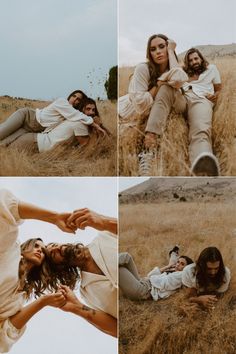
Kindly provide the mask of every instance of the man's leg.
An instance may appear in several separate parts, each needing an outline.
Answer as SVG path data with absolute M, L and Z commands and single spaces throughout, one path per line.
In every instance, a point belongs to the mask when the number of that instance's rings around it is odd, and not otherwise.
M 119 286 L 125 295 L 129 298 L 133 300 L 139 300 L 146 299 L 150 297 L 150 285 L 148 279 L 144 280 L 140 279 L 137 270 L 136 266 L 131 256 L 127 253 L 121 253 L 119 256 Z
M 189 139 L 190 143 L 189 148 L 189 156 L 192 168 L 193 173 L 197 175 L 219 175 L 218 166 L 218 162 L 216 158 L 212 152 L 212 142 L 211 138 L 212 130 L 212 124 L 213 104 L 208 100 L 203 98 L 199 98 L 193 94 L 188 98 L 188 111 L 189 133 Z

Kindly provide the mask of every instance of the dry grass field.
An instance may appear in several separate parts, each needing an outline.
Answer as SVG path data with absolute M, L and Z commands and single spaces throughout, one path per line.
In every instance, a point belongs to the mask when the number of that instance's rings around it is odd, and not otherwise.
M 196 260 L 199 254 L 207 246 L 217 246 L 221 251 L 225 264 L 231 269 L 232 277 L 230 288 L 222 299 L 218 301 L 215 309 L 209 312 L 190 306 L 185 297 L 184 289 L 180 290 L 167 299 L 156 302 L 152 300 L 140 301 L 130 301 L 120 294 L 120 335 L 119 354 L 232 354 L 236 352 L 236 332 L 235 328 L 236 308 L 236 279 L 234 271 L 236 264 L 236 228 L 235 217 L 236 211 L 235 200 L 230 199 L 219 202 L 212 199 L 204 202 L 196 201 L 182 203 L 178 201 L 170 203 L 167 199 L 157 203 L 129 203 L 120 205 L 120 252 L 128 251 L 133 256 L 141 276 L 145 276 L 153 267 L 166 265 L 168 261 L 168 252 L 176 243 L 181 246 L 181 254 L 187 255 Z
M 235 118 L 236 114 L 236 62 L 235 57 L 230 56 L 216 58 L 208 61 L 217 65 L 221 75 L 223 88 L 214 110 L 213 123 L 213 149 L 220 162 L 221 172 L 223 176 L 236 176 L 236 161 L 235 157 L 236 153 L 236 122 Z M 169 117 L 165 134 L 163 136 L 158 154 L 155 175 L 160 176 L 190 176 L 188 153 L 188 129 L 187 124 L 183 116 L 171 113 Z M 123 176 L 138 176 L 138 160 L 137 155 L 142 149 L 144 133 L 147 117 L 137 115 L 128 121 L 123 120 L 120 122 L 119 135 L 119 174 Z M 129 81 L 134 68 L 128 68 L 124 67 L 119 69 L 119 97 L 127 93 Z
M 116 104 L 109 101 L 100 101 L 96 103 L 104 125 L 111 131 L 112 136 L 104 139 L 93 136 L 89 144 L 85 149 L 80 151 L 72 144 L 66 144 L 58 146 L 48 152 L 38 153 L 34 151 L 30 148 L 22 152 L 10 147 L 0 147 L 0 176 L 115 176 L 117 173 L 117 121 Z M 50 102 L 46 102 L 8 97 L 0 97 L 0 122 L 4 121 L 11 114 L 18 109 L 23 107 L 40 108 L 47 106 Z

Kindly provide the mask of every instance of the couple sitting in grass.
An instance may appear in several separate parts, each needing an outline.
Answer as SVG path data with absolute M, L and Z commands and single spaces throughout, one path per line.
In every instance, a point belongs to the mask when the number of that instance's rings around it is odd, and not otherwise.
M 201 252 L 195 264 L 188 256 L 179 256 L 179 247 L 175 246 L 169 253 L 170 257 L 168 265 L 162 268 L 156 267 L 144 278 L 140 278 L 135 264 L 132 257 L 129 253 L 120 253 L 119 258 L 119 285 L 123 293 L 132 300 L 143 300 L 150 299 L 157 300 L 166 298 L 173 294 L 178 289 L 183 287 L 186 288 L 186 293 L 187 297 L 191 303 L 195 303 L 206 309 L 210 309 L 214 308 L 218 300 L 227 290 L 229 286 L 231 276 L 228 268 L 224 266 L 223 258 L 219 250 L 215 247 L 207 247 Z
M 84 92 L 80 90 L 76 90 L 71 93 L 67 99 L 61 98 L 57 99 L 46 107 L 42 109 L 37 109 L 23 108 L 19 109 L 15 112 L 2 123 L 0 125 L 0 145 L 16 147 L 20 149 L 35 146 L 38 152 L 48 151 L 60 143 L 69 141 L 74 136 L 81 147 L 85 145 L 89 142 L 91 132 L 93 131 L 104 136 L 109 134 L 108 130 L 102 125 L 97 108 L 96 103 L 93 99 L 87 97 Z

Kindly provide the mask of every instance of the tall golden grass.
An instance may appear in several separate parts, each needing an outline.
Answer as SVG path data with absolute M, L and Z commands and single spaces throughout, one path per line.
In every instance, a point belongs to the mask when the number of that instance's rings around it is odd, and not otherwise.
M 166 265 L 168 261 L 168 252 L 175 244 L 179 244 L 181 248 L 181 254 L 187 255 L 196 260 L 200 253 L 205 247 L 212 246 L 218 247 L 222 253 L 225 264 L 230 268 L 232 277 L 230 288 L 218 302 L 215 309 L 210 312 L 204 311 L 189 304 L 182 289 L 168 299 L 156 301 L 151 300 L 141 301 L 130 301 L 120 294 L 119 354 L 232 354 L 236 352 L 236 334 L 235 327 L 236 305 L 236 279 L 234 270 L 236 265 L 235 249 L 236 249 L 235 201 L 214 202 L 206 202 L 170 203 L 166 201 L 155 203 L 120 204 L 120 252 L 128 251 L 133 256 L 141 276 L 145 276 L 153 267 Z
M 223 176 L 236 176 L 236 161 L 235 157 L 236 151 L 236 122 L 235 118 L 236 112 L 236 62 L 234 57 L 229 56 L 215 59 L 214 61 L 210 60 L 211 63 L 215 63 L 220 71 L 223 87 L 216 106 L 214 110 L 212 135 L 213 141 L 213 149 L 220 162 L 221 172 Z M 171 113 L 168 119 L 167 127 L 162 139 L 157 159 L 156 168 L 154 172 L 157 176 L 190 176 L 190 165 L 188 157 L 188 126 L 183 116 Z M 143 147 L 144 130 L 146 125 L 147 117 L 136 115 L 131 119 L 121 121 L 119 131 L 119 173 L 123 176 L 138 176 L 138 160 L 137 156 Z M 119 71 L 119 95 L 121 96 L 127 93 L 129 81 L 134 68 L 122 67 Z
M 117 116 L 116 103 L 108 101 L 97 101 L 98 109 L 104 124 L 113 135 L 104 139 L 93 136 L 88 146 L 81 150 L 77 149 L 73 144 L 62 144 L 47 152 L 39 153 L 35 152 L 31 148 L 20 151 L 10 146 L 6 148 L 0 146 L 0 176 L 113 176 L 117 175 Z M 47 106 L 50 102 L 44 102 L 40 101 L 7 97 L 0 97 L 0 122 L 4 121 L 11 114 L 18 109 L 23 107 L 40 108 Z

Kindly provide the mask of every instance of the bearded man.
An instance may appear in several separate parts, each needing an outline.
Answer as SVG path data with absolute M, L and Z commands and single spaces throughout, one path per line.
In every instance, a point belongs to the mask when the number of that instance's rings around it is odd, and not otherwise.
M 212 121 L 213 109 L 219 95 L 221 88 L 221 81 L 219 72 L 214 64 L 209 64 L 197 48 L 192 48 L 187 51 L 184 60 L 184 69 L 190 79 L 182 87 L 182 92 L 187 101 L 187 112 L 189 127 L 189 156 L 191 164 L 191 172 L 197 176 L 218 176 L 220 173 L 219 164 L 217 159 L 214 155 L 212 149 Z

